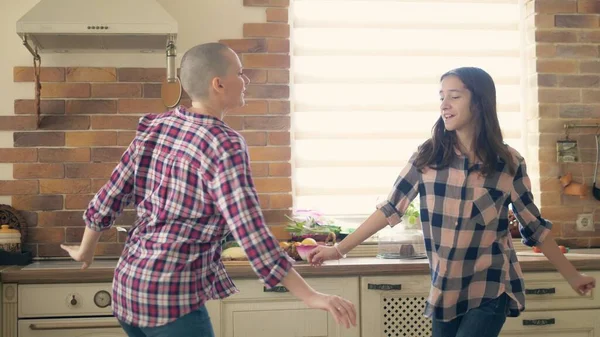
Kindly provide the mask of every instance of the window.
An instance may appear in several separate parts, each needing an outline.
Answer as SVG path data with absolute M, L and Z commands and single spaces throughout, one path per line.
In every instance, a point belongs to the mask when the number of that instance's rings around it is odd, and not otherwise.
M 317 210 L 327 215 L 362 220 L 375 209 L 376 203 L 387 196 L 398 174 L 416 148 L 430 136 L 432 127 L 439 115 L 439 77 L 446 71 L 459 66 L 477 66 L 486 70 L 496 81 L 499 117 L 505 141 L 523 153 L 520 79 L 521 75 L 519 8 L 517 1 L 440 0 L 436 1 L 350 0 L 295 0 L 291 9 L 292 29 L 293 114 L 292 118 L 294 181 L 294 208 Z

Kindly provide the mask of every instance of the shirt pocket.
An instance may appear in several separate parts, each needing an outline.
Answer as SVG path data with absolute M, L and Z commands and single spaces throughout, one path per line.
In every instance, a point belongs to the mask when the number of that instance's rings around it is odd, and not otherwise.
M 508 195 L 508 193 L 498 189 L 483 187 L 473 187 L 473 194 L 471 214 L 471 221 L 480 225 L 487 226 L 491 224 L 497 224 L 502 209 Z

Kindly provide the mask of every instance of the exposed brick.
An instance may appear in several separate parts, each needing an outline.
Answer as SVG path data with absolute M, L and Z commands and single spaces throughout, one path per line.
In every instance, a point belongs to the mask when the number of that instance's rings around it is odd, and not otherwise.
M 90 118 L 87 116 L 42 116 L 40 123 L 40 129 L 47 130 L 85 130 L 89 129 L 90 125 Z
M 243 37 L 270 37 L 285 38 L 289 38 L 290 34 L 290 28 L 289 24 L 285 23 L 245 23 L 243 26 Z
M 273 53 L 289 53 L 290 51 L 290 40 L 288 39 L 277 39 L 273 38 L 267 40 L 267 51 Z
M 33 211 L 54 210 L 58 210 L 63 209 L 63 197 L 60 195 L 38 195 L 34 196 L 12 196 L 12 206 L 17 209 L 21 211 Z
M 535 36 L 536 42 L 564 43 L 569 43 L 576 42 L 578 38 L 576 32 L 572 31 L 536 31 Z
M 556 46 L 552 44 L 536 44 L 535 47 L 535 57 L 542 58 L 546 58 L 555 57 L 556 55 Z
M 246 89 L 246 98 L 267 99 L 284 99 L 289 98 L 290 93 L 290 89 L 288 85 L 249 85 Z
M 90 93 L 91 91 L 89 83 L 43 83 L 40 92 L 41 98 L 85 98 L 90 97 Z
M 267 136 L 266 132 L 243 132 L 241 133 L 245 140 L 247 145 L 250 146 L 266 146 L 267 144 Z
M 286 241 L 290 239 L 291 238 L 291 234 L 286 229 L 287 225 L 269 225 L 269 228 L 274 236 L 279 240 L 282 241 Z
M 132 142 L 135 137 L 135 131 L 119 131 L 117 135 L 117 146 L 128 146 Z
M 116 68 L 103 68 L 95 67 L 97 68 L 87 67 L 73 67 L 71 68 L 67 68 L 66 73 L 66 78 L 67 82 L 109 82 L 116 81 Z
M 254 68 L 283 68 L 288 69 L 290 66 L 290 55 L 260 54 L 244 54 L 243 57 L 243 63 L 245 67 Z
M 92 116 L 91 124 L 91 128 L 97 130 L 101 129 L 124 130 L 135 130 L 137 127 L 140 118 L 136 116 Z
M 146 98 L 161 98 L 161 84 L 148 83 L 144 83 L 143 86 L 143 97 Z
M 46 147 L 63 146 L 65 145 L 65 136 L 64 132 L 16 132 L 13 134 L 14 146 L 17 147 L 29 147 L 44 146 Z
M 290 118 L 287 116 L 269 116 L 267 117 L 245 117 L 243 130 L 290 130 Z
M 251 84 L 252 83 L 266 83 L 267 81 L 267 72 L 266 70 L 258 69 L 244 69 L 243 72 L 249 79 Z
M 595 29 L 597 30 L 582 30 L 577 32 L 577 33 L 579 37 L 579 42 L 582 43 L 600 43 L 600 30 Z
M 286 8 L 267 8 L 266 11 L 266 18 L 267 22 L 280 22 L 287 23 L 288 21 L 288 9 Z
M 65 69 L 56 67 L 41 67 L 40 72 L 40 82 L 65 82 Z M 34 82 L 34 72 L 33 67 L 13 67 L 13 82 Z
M 265 39 L 224 39 L 219 42 L 228 46 L 237 53 L 261 53 L 267 51 L 267 43 Z
M 38 226 L 43 227 L 54 227 L 77 226 L 84 227 L 85 225 L 83 218 L 83 212 L 79 211 L 58 211 L 54 212 L 40 212 L 38 215 Z
M 117 70 L 118 74 L 118 80 L 121 82 L 163 82 L 166 78 L 166 68 L 120 68 Z
M 122 156 L 126 149 L 125 147 L 108 147 L 104 148 L 91 148 L 91 162 L 118 162 Z
M 275 176 L 290 177 L 291 175 L 291 164 L 289 163 L 270 163 L 269 166 L 269 176 Z
M 561 87 L 584 87 L 582 88 L 599 87 L 600 85 L 600 75 L 563 75 L 558 77 L 558 85 Z
M 36 194 L 39 192 L 38 185 L 38 180 L 0 180 L 0 195 L 11 195 L 32 194 Z
M 577 0 L 534 0 L 534 8 L 535 12 L 540 13 L 573 13 L 577 12 Z
M 257 178 L 253 180 L 258 193 L 263 193 L 284 192 L 290 192 L 292 187 L 291 186 L 291 178 Z
M 577 11 L 580 13 L 600 13 L 600 1 L 596 0 L 578 0 L 577 7 Z
M 66 106 L 66 114 L 109 114 L 117 112 L 117 100 L 68 100 Z
M 140 113 L 144 114 L 151 113 L 161 113 L 167 111 L 167 109 L 163 103 L 161 99 L 120 99 L 118 102 L 118 113 Z
M 116 145 L 117 136 L 116 132 L 110 131 L 87 131 L 83 132 L 66 132 L 66 146 L 72 147 L 83 146 L 112 146 Z
M 29 163 L 25 164 L 13 164 L 13 177 L 16 179 L 24 179 L 47 178 L 64 178 L 65 174 L 64 170 L 64 166 L 61 164 L 46 164 L 48 163 L 38 164 Z
M 582 99 L 583 103 L 600 103 L 600 90 L 595 90 L 592 89 L 588 90 L 583 90 L 582 93 Z
M 28 232 L 28 237 L 27 242 L 32 243 L 63 243 L 65 238 L 65 230 L 63 227 L 51 228 L 46 228 L 39 227 L 33 228 Z
M 137 97 L 141 97 L 142 88 L 141 84 L 137 83 L 93 83 L 91 89 L 91 96 L 101 98 L 122 98 Z
M 95 251 L 95 255 L 98 256 L 111 256 L 116 257 L 120 256 L 123 250 L 124 246 L 123 244 L 117 243 L 99 243 L 96 247 Z
M 556 56 L 560 57 L 569 58 L 597 58 L 599 53 L 597 46 L 585 45 L 558 45 L 556 48 Z
M 61 248 L 60 244 L 59 243 L 55 243 L 43 244 L 41 243 L 37 245 L 38 249 L 38 256 L 41 257 L 67 257 L 69 256 L 67 252 Z
M 134 223 L 136 219 L 136 212 L 134 211 L 124 211 L 120 216 L 115 219 L 115 225 L 118 226 L 132 226 Z
M 288 211 L 276 210 L 266 210 L 263 212 L 265 220 L 269 225 L 276 224 L 286 223 L 290 220 L 285 216 L 291 216 L 291 211 L 287 210 Z
M 550 28 L 554 28 L 555 22 L 555 18 L 553 14 L 535 14 L 533 18 L 535 26 L 537 29 Z
M 555 15 L 555 23 L 556 27 L 567 28 L 598 28 L 599 21 L 598 16 L 594 15 L 583 15 Z
M 28 130 L 33 130 L 37 129 L 37 118 L 33 116 L 0 116 L 0 131 L 4 131 L 9 130 L 7 131 Z
M 98 191 L 107 183 L 107 179 L 92 179 L 91 190 L 95 192 L 94 193 Z
M 557 85 L 557 76 L 553 74 L 537 74 L 537 85 L 540 87 L 556 87 Z
M 291 147 L 249 147 L 249 151 L 251 160 L 256 161 L 289 161 L 291 158 Z
M 90 183 L 91 183 L 89 179 L 52 179 L 50 180 L 40 180 L 40 194 L 73 194 L 90 193 Z
M 292 195 L 290 194 L 272 194 L 274 195 L 270 195 L 270 205 L 269 205 L 271 209 L 285 209 L 290 208 L 293 206 L 293 202 Z
M 269 101 L 269 114 L 289 114 L 291 110 L 289 101 Z
M 539 118 L 558 118 L 559 116 L 559 105 L 555 104 L 539 104 Z
M 83 227 L 66 227 L 66 235 L 65 240 L 66 242 L 77 243 L 81 242 L 85 228 Z M 98 241 L 102 243 L 109 242 L 117 242 L 118 233 L 116 228 L 112 228 L 105 231 L 103 231 Z
M 600 62 L 598 61 L 582 61 L 580 64 L 580 71 L 583 73 L 600 73 Z
M 592 118 L 596 119 L 600 118 L 600 105 L 561 105 L 559 113 L 561 118 Z
M 255 177 L 267 177 L 268 175 L 268 164 L 266 163 L 251 163 L 251 168 L 252 176 Z
M 66 174 L 66 178 L 109 178 L 111 174 L 115 167 L 115 163 L 90 163 L 88 164 L 65 164 Z
M 37 161 L 38 155 L 38 150 L 34 148 L 0 148 L 0 163 L 8 163 L 29 162 L 33 162 Z
M 244 122 L 243 117 L 235 116 L 227 116 L 224 118 L 224 122 L 232 128 L 239 131 L 243 129 L 243 124 Z
M 578 62 L 573 60 L 537 60 L 537 71 L 540 73 L 576 73 L 578 70 Z
M 94 196 L 93 194 L 84 194 L 82 195 L 75 194 L 71 195 L 66 195 L 65 198 L 65 209 L 77 209 L 82 210 L 86 209 L 90 202 Z M 81 216 L 81 212 L 79 212 L 80 214 Z
M 65 100 L 40 100 L 40 114 L 65 114 Z M 27 99 L 19 99 L 14 101 L 14 114 L 36 114 L 35 107 L 34 108 L 35 101 Z
M 268 135 L 268 141 L 269 145 L 290 145 L 291 141 L 291 134 L 288 132 L 269 132 Z
M 270 207 L 270 195 L 266 194 L 258 194 L 259 203 L 262 210 L 263 209 L 269 209 Z
M 270 70 L 268 71 L 267 80 L 269 83 L 279 83 L 288 84 L 290 79 L 289 76 L 289 70 L 281 70 L 277 69 L 279 70 Z
M 244 0 L 243 2 L 244 6 L 251 6 L 270 7 L 289 7 L 290 1 L 291 0 Z
M 267 101 L 261 100 L 246 100 L 246 104 L 239 108 L 234 109 L 227 114 L 229 115 L 262 115 L 268 113 L 268 106 Z
M 39 148 L 39 162 L 56 162 L 60 163 L 67 162 L 90 162 L 90 148 Z

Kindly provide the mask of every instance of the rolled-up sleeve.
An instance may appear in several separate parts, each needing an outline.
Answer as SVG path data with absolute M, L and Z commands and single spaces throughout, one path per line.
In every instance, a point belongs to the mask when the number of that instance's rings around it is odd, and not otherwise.
M 247 153 L 241 149 L 232 153 L 226 153 L 221 157 L 211 183 L 211 190 L 218 209 L 225 220 L 234 237 L 243 249 L 254 271 L 265 284 L 268 289 L 276 285 L 286 276 L 292 265 L 292 259 L 279 247 L 279 243 L 266 224 L 261 210 L 249 168 L 249 159 Z
M 519 160 L 515 176 L 513 180 L 513 189 L 511 193 L 511 199 L 513 206 L 513 211 L 520 223 L 519 228 L 523 244 L 531 247 L 540 244 L 550 232 L 552 226 L 551 222 L 541 217 L 539 210 L 534 203 L 530 180 L 527 174 L 526 164 L 524 158 L 519 158 Z
M 384 214 L 390 226 L 394 226 L 400 222 L 409 205 L 418 193 L 418 187 L 420 179 L 420 173 L 413 163 L 418 153 L 414 153 L 409 160 L 408 164 L 403 169 L 395 182 L 392 190 L 386 199 L 377 205 L 377 209 L 381 210 Z

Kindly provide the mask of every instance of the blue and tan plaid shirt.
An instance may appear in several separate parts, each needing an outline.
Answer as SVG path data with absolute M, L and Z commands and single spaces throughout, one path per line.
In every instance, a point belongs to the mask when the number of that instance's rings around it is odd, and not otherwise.
M 399 176 L 389 197 L 377 207 L 384 212 L 391 226 L 399 223 L 409 204 L 419 194 L 421 209 L 420 216 L 431 273 L 431 287 L 424 314 L 438 320 L 449 321 L 506 292 L 510 299 L 510 316 L 515 317 L 524 309 L 525 301 L 523 275 L 512 242 L 508 224 L 508 211 L 510 203 L 521 225 L 520 230 L 525 245 L 532 246 L 542 242 L 553 224 L 542 218 L 533 200 L 530 182 L 523 157 L 515 150 L 508 147 L 517 166 L 516 174 L 512 176 L 503 162 L 499 160 L 494 174 L 483 177 L 479 172 L 480 162 L 470 166 L 467 158 L 457 151 L 457 156 L 448 168 L 440 170 L 425 168 L 420 172 L 413 164 L 416 152 Z

